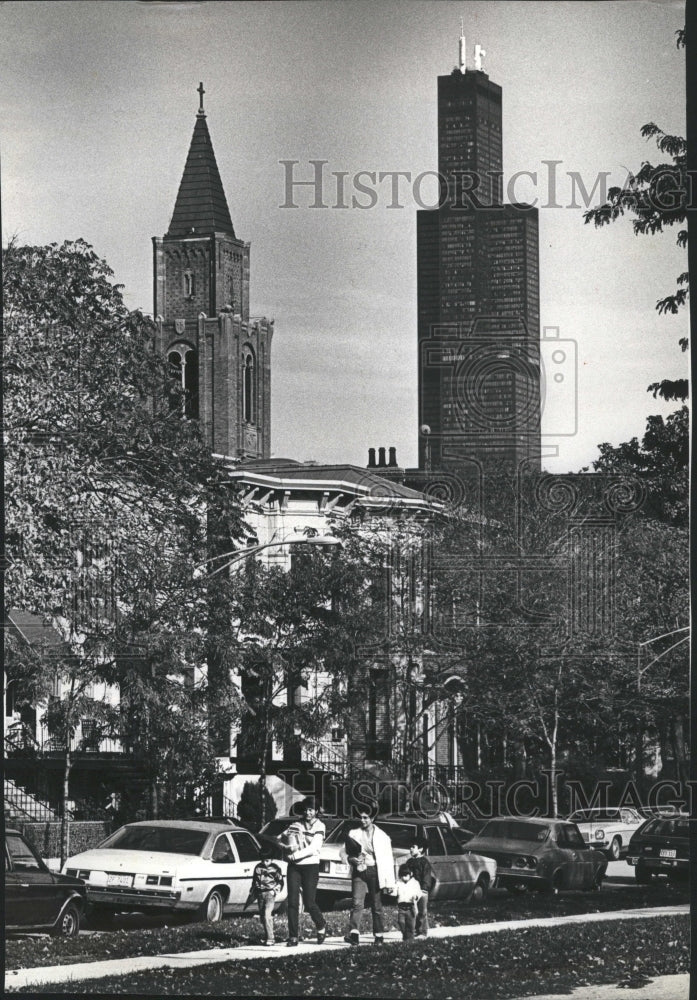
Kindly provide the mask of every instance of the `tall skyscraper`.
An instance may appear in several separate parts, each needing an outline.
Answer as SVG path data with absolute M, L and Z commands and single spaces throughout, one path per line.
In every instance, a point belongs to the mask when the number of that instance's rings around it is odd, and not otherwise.
M 477 45 L 474 70 L 466 67 L 464 36 L 460 41 L 460 65 L 448 76 L 438 77 L 438 130 L 439 170 L 442 180 L 441 207 L 417 212 L 418 339 L 419 343 L 419 466 L 422 470 L 455 469 L 473 461 L 488 469 L 512 470 L 524 462 L 529 469 L 539 469 L 540 427 L 538 211 L 528 205 L 502 203 L 502 91 L 481 69 L 482 49 Z
M 203 85 L 199 85 L 200 102 L 190 146 L 169 229 L 164 237 L 154 237 L 154 314 L 158 325 L 160 350 L 167 356 L 186 393 L 185 410 L 187 417 L 201 420 L 212 451 L 236 458 L 268 458 L 270 453 L 270 350 L 274 330 L 273 321 L 249 318 L 250 245 L 236 236 L 217 165 L 203 107 Z

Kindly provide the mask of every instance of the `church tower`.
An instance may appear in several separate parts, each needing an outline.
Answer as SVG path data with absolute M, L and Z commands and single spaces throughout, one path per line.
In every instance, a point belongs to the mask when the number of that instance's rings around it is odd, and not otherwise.
M 166 355 L 186 391 L 185 416 L 202 421 L 205 437 L 213 452 L 236 458 L 264 458 L 270 456 L 270 355 L 274 321 L 249 318 L 250 244 L 237 238 L 215 158 L 203 105 L 203 84 L 199 84 L 200 103 L 193 134 L 170 225 L 165 237 L 153 237 L 154 269 L 154 307 L 160 350 Z

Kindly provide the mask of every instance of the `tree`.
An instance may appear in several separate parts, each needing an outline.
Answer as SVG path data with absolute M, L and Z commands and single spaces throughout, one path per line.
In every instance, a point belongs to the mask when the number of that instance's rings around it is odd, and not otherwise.
M 64 744 L 67 788 L 70 770 L 70 747 L 78 719 L 100 712 L 98 705 L 87 705 L 90 684 L 96 678 L 122 690 L 130 685 L 130 706 L 138 698 L 152 705 L 175 689 L 162 684 L 164 678 L 179 679 L 204 660 L 205 635 L 199 624 L 207 611 L 207 587 L 193 572 L 206 558 L 210 547 L 245 536 L 238 499 L 222 467 L 212 459 L 195 422 L 184 420 L 166 362 L 156 351 L 153 324 L 139 312 L 128 312 L 108 267 L 84 241 L 41 247 L 21 247 L 12 242 L 4 253 L 5 356 L 6 556 L 5 605 L 39 614 L 62 635 L 64 655 L 49 669 L 27 669 L 28 660 L 15 659 L 26 697 L 38 702 L 54 692 L 53 672 L 62 677 L 61 708 L 53 701 L 49 717 Z M 212 537 L 206 514 L 213 509 L 219 538 Z
M 653 235 L 675 225 L 680 226 L 676 240 L 678 246 L 684 249 L 687 245 L 688 233 L 686 224 L 690 179 L 687 172 L 687 144 L 684 138 L 666 133 L 652 121 L 642 127 L 641 134 L 648 139 L 654 139 L 660 152 L 668 157 L 667 161 L 654 165 L 646 160 L 636 173 L 630 173 L 623 188 L 614 187 L 609 190 L 607 203 L 584 213 L 584 223 L 593 222 L 596 228 L 608 224 L 626 213 L 633 217 L 634 234 Z M 678 276 L 676 291 L 658 300 L 656 307 L 659 314 L 676 313 L 687 303 L 689 287 L 689 273 L 684 271 Z M 649 385 L 648 391 L 667 400 L 685 400 L 688 395 L 688 383 L 686 379 L 664 380 Z M 686 47 L 685 29 L 680 29 L 677 33 L 677 47 Z M 681 350 L 686 351 L 688 347 L 688 337 L 680 338 Z
M 267 761 L 272 741 L 283 744 L 289 757 L 296 746 L 295 764 L 302 760 L 302 741 L 322 740 L 333 723 L 342 725 L 355 709 L 364 711 L 368 668 L 360 646 L 369 643 L 381 620 L 383 607 L 377 579 L 382 568 L 381 546 L 353 525 L 345 523 L 332 526 L 342 543 L 341 551 L 328 553 L 308 546 L 292 548 L 292 562 L 288 572 L 277 567 L 266 568 L 250 557 L 245 568 L 220 581 L 218 588 L 229 588 L 234 634 L 233 641 L 242 702 L 241 726 L 236 757 L 249 759 L 258 773 L 260 790 L 266 786 Z M 266 795 L 258 794 L 262 824 L 266 818 Z
M 684 406 L 664 419 L 661 415 L 648 417 L 646 430 L 641 445 L 636 437 L 615 447 L 606 442 L 599 445 L 600 457 L 592 463 L 596 472 L 612 474 L 618 473 L 636 477 L 642 482 L 647 491 L 646 502 L 642 509 L 642 514 L 669 523 L 686 526 L 688 521 L 689 505 L 688 471 L 689 467 L 689 410 Z

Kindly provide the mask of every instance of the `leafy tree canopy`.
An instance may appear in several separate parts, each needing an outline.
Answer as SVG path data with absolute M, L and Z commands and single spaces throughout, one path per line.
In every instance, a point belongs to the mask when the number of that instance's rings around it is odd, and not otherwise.
M 636 437 L 615 447 L 608 443 L 599 444 L 600 457 L 593 463 L 594 471 L 604 473 L 625 473 L 640 478 L 648 491 L 643 509 L 644 515 L 678 525 L 687 525 L 689 505 L 688 478 L 689 448 L 689 410 L 684 406 L 664 419 L 661 415 L 649 416 L 641 444 Z

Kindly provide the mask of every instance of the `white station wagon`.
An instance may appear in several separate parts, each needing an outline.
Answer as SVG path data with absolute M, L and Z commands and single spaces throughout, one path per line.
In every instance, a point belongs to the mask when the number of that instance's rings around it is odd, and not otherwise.
M 587 845 L 596 849 L 605 851 L 611 860 L 618 860 L 627 847 L 631 837 L 646 820 L 632 807 L 611 807 L 605 808 L 593 807 L 575 811 L 567 818 L 571 822 L 576 823 Z
M 256 912 L 256 905 L 247 905 L 254 868 L 260 859 L 260 845 L 254 836 L 243 828 L 222 822 L 153 820 L 129 824 L 119 829 L 97 847 L 69 858 L 62 873 L 83 879 L 87 886 L 87 895 L 95 920 L 107 920 L 118 911 L 162 912 L 173 911 L 193 911 L 203 920 L 216 923 L 227 913 Z M 284 874 L 284 885 L 277 897 L 277 907 L 286 899 L 286 861 L 276 861 Z

